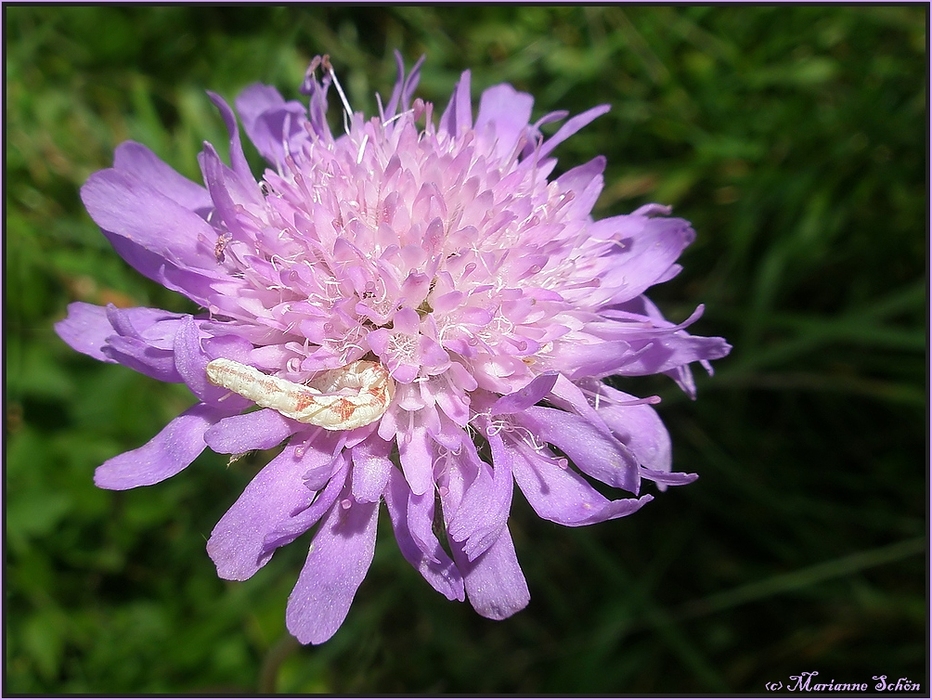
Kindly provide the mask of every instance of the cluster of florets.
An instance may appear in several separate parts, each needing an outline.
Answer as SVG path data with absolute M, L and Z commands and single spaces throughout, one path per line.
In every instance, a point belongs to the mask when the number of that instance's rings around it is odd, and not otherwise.
M 310 109 L 261 84 L 246 89 L 235 103 L 246 132 L 270 166 L 258 183 L 246 165 L 234 112 L 212 94 L 230 132 L 231 166 L 207 143 L 200 159 L 206 188 L 184 179 L 138 143 L 120 145 L 113 168 L 94 174 L 81 191 L 87 209 L 122 256 L 136 269 L 203 306 L 201 316 L 73 303 L 57 331 L 73 347 L 103 361 L 119 362 L 164 381 L 186 382 L 199 401 L 145 446 L 109 460 L 96 471 L 98 486 L 120 489 L 155 483 L 186 467 L 206 447 L 232 455 L 286 443 L 280 454 L 259 473 L 213 531 L 207 548 L 223 578 L 245 580 L 268 561 L 275 549 L 317 526 L 306 564 L 288 604 L 287 626 L 303 642 L 324 642 L 339 628 L 373 557 L 379 504 L 384 501 L 402 553 L 432 586 L 450 599 L 468 600 L 480 614 L 501 620 L 526 606 L 529 597 L 507 524 L 515 482 L 539 516 L 564 525 L 585 525 L 630 514 L 652 498 L 639 492 L 642 477 L 664 486 L 690 482 L 696 475 L 671 473 L 670 438 L 650 403 L 606 385 L 604 377 L 666 373 L 693 395 L 689 364 L 723 357 L 730 349 L 722 339 L 691 336 L 683 329 L 701 315 L 701 307 L 681 325 L 667 322 L 643 293 L 681 270 L 675 261 L 695 235 L 689 224 L 658 204 L 596 222 L 589 216 L 602 187 L 602 156 L 552 179 L 554 147 L 608 109 L 599 106 L 569 120 L 547 140 L 539 127 L 568 115 L 553 112 L 531 123 L 532 97 L 503 84 L 484 91 L 473 122 L 468 70 L 436 124 L 432 105 L 413 98 L 421 62 L 406 79 L 399 57 L 399 78 L 389 103 L 368 121 L 350 109 L 327 60 L 315 59 L 304 85 Z M 327 91 L 333 83 L 343 99 L 345 133 L 335 139 L 325 119 Z M 610 501 L 589 480 L 626 490 L 630 496 Z M 440 540 L 434 527 L 437 514 L 444 525 Z

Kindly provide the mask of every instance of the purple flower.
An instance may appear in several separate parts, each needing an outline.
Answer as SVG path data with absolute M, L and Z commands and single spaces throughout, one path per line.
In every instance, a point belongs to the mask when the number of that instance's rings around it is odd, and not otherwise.
M 702 306 L 682 324 L 669 323 L 643 293 L 681 271 L 675 260 L 695 236 L 691 226 L 659 204 L 595 222 L 589 215 L 602 187 L 603 156 L 553 178 L 555 147 L 608 109 L 602 105 L 570 119 L 547 140 L 539 127 L 568 116 L 554 111 L 531 123 L 532 97 L 502 83 L 483 92 L 474 121 L 467 70 L 438 121 L 432 105 L 414 97 L 421 60 L 406 78 L 398 55 L 399 75 L 389 102 L 370 121 L 350 110 L 326 57 L 313 61 L 302 91 L 310 97 L 308 108 L 259 83 L 246 89 L 235 102 L 245 132 L 271 166 L 257 183 L 244 158 L 234 112 L 220 97 L 210 94 L 230 131 L 230 166 L 206 143 L 200 159 L 205 188 L 182 177 L 138 142 L 118 147 L 113 168 L 93 174 L 80 192 L 89 213 L 122 257 L 141 273 L 198 303 L 205 311 L 194 316 L 144 308 L 122 309 L 75 302 L 55 330 L 72 348 L 105 362 L 120 363 L 159 380 L 185 383 L 199 400 L 145 445 L 108 460 L 96 470 L 95 483 L 105 489 L 126 489 L 158 483 L 186 468 L 206 447 L 229 455 L 285 444 L 279 455 L 260 471 L 212 532 L 207 549 L 223 579 L 246 580 L 270 559 L 275 550 L 316 526 L 310 552 L 287 606 L 287 628 L 303 643 L 322 643 L 337 631 L 373 558 L 379 505 L 384 502 L 402 554 L 436 590 L 492 619 L 506 619 L 530 600 L 507 524 L 514 482 L 540 517 L 573 527 L 629 515 L 652 499 L 639 493 L 642 477 L 665 486 L 689 483 L 696 475 L 671 473 L 670 437 L 650 403 L 604 384 L 603 377 L 665 373 L 694 396 L 690 363 L 722 358 L 731 349 L 723 339 L 691 336 L 685 329 L 702 314 Z M 350 429 L 338 429 L 323 411 L 306 423 L 284 414 L 284 397 L 292 402 L 333 400 L 352 413 L 348 400 L 367 401 L 378 410 Z M 348 385 L 359 362 L 388 376 L 393 392 Z M 345 134 L 333 136 L 324 117 L 331 84 L 341 93 Z M 221 357 L 248 378 L 216 385 L 207 377 L 207 365 Z M 593 479 L 631 494 L 611 501 L 592 486 Z M 435 533 L 435 517 L 443 520 L 442 542 Z

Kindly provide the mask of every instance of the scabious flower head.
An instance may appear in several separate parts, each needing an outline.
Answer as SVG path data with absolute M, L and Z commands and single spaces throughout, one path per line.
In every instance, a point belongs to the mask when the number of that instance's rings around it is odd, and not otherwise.
M 608 109 L 599 106 L 570 119 L 547 140 L 539 127 L 568 116 L 558 111 L 531 122 L 532 97 L 504 83 L 483 91 L 474 121 L 467 70 L 438 120 L 431 104 L 413 98 L 421 61 L 406 78 L 398 55 L 399 76 L 389 102 L 370 120 L 350 109 L 326 57 L 313 61 L 301 91 L 310 96 L 308 108 L 258 83 L 246 89 L 234 103 L 246 133 L 270 165 L 258 183 L 247 167 L 233 110 L 211 93 L 230 133 L 230 166 L 207 143 L 199 157 L 205 186 L 186 180 L 137 142 L 118 146 L 113 168 L 93 174 L 80 193 L 89 212 L 122 257 L 138 271 L 204 307 L 199 315 L 75 303 L 55 330 L 74 348 L 104 362 L 120 363 L 160 380 L 185 383 L 199 400 L 146 445 L 106 461 L 94 474 L 100 488 L 125 489 L 157 483 L 185 469 L 205 448 L 231 455 L 283 445 L 281 452 L 258 473 L 212 532 L 207 549 L 223 579 L 246 580 L 269 560 L 277 548 L 316 527 L 306 562 L 287 605 L 287 627 L 302 643 L 323 643 L 339 628 L 373 557 L 379 508 L 384 501 L 401 552 L 431 586 L 451 600 L 468 600 L 480 615 L 501 620 L 523 608 L 530 598 L 507 524 L 515 482 L 539 517 L 573 527 L 629 515 L 652 499 L 639 493 L 642 478 L 664 487 L 691 482 L 696 475 L 671 472 L 670 438 L 650 403 L 604 384 L 604 377 L 665 373 L 694 395 L 690 363 L 722 358 L 730 349 L 723 339 L 691 336 L 685 330 L 703 308 L 678 325 L 666 320 L 643 292 L 680 272 L 676 260 L 695 235 L 690 225 L 659 204 L 594 222 L 590 213 L 603 185 L 603 156 L 552 178 L 554 147 Z M 287 416 L 275 401 L 263 403 L 239 384 L 216 385 L 208 379 L 207 364 L 221 358 L 291 388 L 333 392 L 357 361 L 387 373 L 393 392 L 382 394 L 372 422 L 340 430 L 327 418 L 309 424 Z M 329 87 L 338 89 L 344 109 L 342 134 L 334 136 L 325 119 Z M 602 495 L 592 481 L 629 492 L 614 501 Z

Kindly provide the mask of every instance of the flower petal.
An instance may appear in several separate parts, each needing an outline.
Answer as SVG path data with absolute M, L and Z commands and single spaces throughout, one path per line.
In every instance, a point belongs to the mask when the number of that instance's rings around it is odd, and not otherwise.
M 290 543 L 313 527 L 330 508 L 343 491 L 347 481 L 346 477 L 348 472 L 348 457 L 343 452 L 334 456 L 331 463 L 332 476 L 321 491 L 317 495 L 309 507 L 293 514 L 271 529 L 264 539 L 260 555 L 260 560 L 270 557 L 275 549 Z
M 518 92 L 510 84 L 502 84 L 491 87 L 482 93 L 474 130 L 481 136 L 486 128 L 490 127 L 494 134 L 494 155 L 500 158 L 508 156 L 512 153 L 519 138 L 529 123 L 534 100 L 530 94 Z
M 604 385 L 599 387 L 600 393 L 609 399 L 596 410 L 612 432 L 633 452 L 641 466 L 659 472 L 670 472 L 672 461 L 672 448 L 669 433 L 657 413 L 651 406 L 644 403 L 636 403 L 636 397 Z M 627 401 L 632 405 L 623 405 Z
M 588 484 L 584 478 L 573 470 L 557 466 L 552 459 L 537 453 L 520 442 L 512 443 L 506 440 L 503 445 L 505 450 L 511 453 L 514 477 L 521 491 L 539 517 L 567 526 L 584 526 L 629 515 L 653 499 L 649 494 L 636 499 L 631 498 L 609 501 Z
M 654 481 L 662 488 L 667 485 L 685 485 L 693 482 L 698 479 L 698 474 L 693 473 L 671 472 L 661 472 L 649 469 L 641 466 L 641 473 L 643 477 Z
M 128 140 L 117 147 L 114 158 L 114 169 L 124 172 L 142 181 L 183 207 L 205 218 L 213 206 L 208 191 L 202 186 L 184 177 L 159 158 L 147 146 Z
M 107 338 L 103 353 L 114 360 L 141 373 L 161 381 L 177 383 L 183 381 L 176 369 L 172 349 L 175 338 L 185 317 L 156 310 L 139 308 L 131 309 L 120 309 L 109 303 L 105 311 L 114 333 Z
M 267 562 L 271 555 L 263 555 L 265 538 L 275 527 L 295 513 L 308 507 L 316 494 L 304 485 L 303 476 L 309 468 L 334 459 L 329 452 L 316 450 L 311 445 L 301 458 L 295 445 L 289 445 L 254 477 L 239 498 L 214 527 L 207 545 L 207 552 L 216 565 L 219 577 L 230 580 L 246 580 Z
M 383 122 L 388 120 L 395 116 L 399 103 L 403 111 L 408 109 L 412 97 L 420 78 L 420 69 L 427 56 L 422 55 L 412 67 L 410 74 L 406 80 L 402 54 L 396 49 L 394 53 L 398 70 L 396 82 L 389 102 L 381 116 Z
M 441 116 L 439 124 L 440 129 L 455 138 L 460 132 L 468 130 L 472 127 L 472 120 L 470 91 L 471 73 L 467 69 L 461 75 L 450 101 Z
M 393 466 L 389 456 L 392 449 L 393 443 L 380 439 L 374 432 L 370 437 L 354 447 L 352 451 L 353 470 L 352 474 L 353 492 L 354 499 L 364 502 L 374 502 L 379 500 L 386 486 Z
M 419 422 L 416 414 L 408 413 L 409 425 L 398 436 L 397 442 L 402 470 L 413 492 L 418 495 L 424 494 L 432 488 L 434 448 L 433 442 L 429 436 L 426 426 Z
M 107 345 L 107 338 L 114 334 L 113 328 L 107 316 L 107 308 L 82 302 L 74 302 L 69 304 L 66 318 L 54 324 L 54 328 L 59 337 L 75 350 L 103 362 L 116 363 L 116 360 L 102 352 Z
M 374 554 L 377 527 L 378 503 L 354 503 L 348 508 L 342 508 L 342 501 L 334 505 L 323 522 L 311 545 L 309 553 L 296 585 L 289 598 L 286 614 L 287 629 L 302 643 L 319 644 L 328 640 L 343 623 L 356 592 L 367 572 Z M 350 497 L 348 488 L 344 493 L 344 498 Z
M 94 483 L 101 488 L 116 490 L 124 490 L 158 483 L 178 473 L 191 464 L 206 446 L 203 436 L 205 431 L 224 414 L 215 408 L 201 404 L 196 404 L 171 421 L 151 440 L 141 447 L 124 453 L 104 462 L 95 472 Z
M 175 369 L 172 349 L 175 337 L 185 316 L 143 307 L 120 309 L 110 304 L 106 308 L 78 302 L 69 305 L 68 317 L 55 325 L 56 332 L 72 347 L 101 361 L 124 364 L 141 373 L 162 381 L 181 382 L 182 379 Z
M 436 494 L 432 492 L 421 495 L 414 494 L 406 484 L 404 489 L 395 484 L 397 490 L 404 493 L 407 502 L 401 506 L 405 509 L 405 517 L 407 530 L 411 538 L 422 554 L 427 557 L 428 561 L 435 564 L 444 560 L 445 554 L 440 546 L 434 531 L 435 521 Z M 395 476 L 393 483 L 399 481 Z
M 206 431 L 204 438 L 210 448 L 220 454 L 240 454 L 254 450 L 271 449 L 296 432 L 298 424 L 271 409 L 263 409 L 253 412 L 225 417 Z
M 619 487 L 637 495 L 639 488 L 638 464 L 632 453 L 621 443 L 580 416 L 560 410 L 537 406 L 533 406 L 516 415 L 514 421 L 529 429 L 538 439 L 555 445 L 567 455 L 581 471 L 609 485 Z
M 249 185 L 231 169 L 224 164 L 213 146 L 205 142 L 203 150 L 199 155 L 199 159 L 206 184 L 215 205 L 215 213 L 235 239 L 250 240 L 250 235 L 244 228 L 237 214 L 237 204 L 252 203 L 260 194 L 259 186 L 250 178 Z M 217 233 L 211 229 L 211 234 L 206 239 L 211 241 L 211 252 L 216 245 Z
M 559 375 L 553 372 L 549 372 L 540 375 L 516 392 L 501 397 L 491 406 L 491 416 L 517 413 L 537 403 L 550 393 Z
M 224 99 L 212 91 L 207 91 L 208 96 L 220 112 L 228 131 L 230 139 L 230 157 L 233 172 L 237 175 L 240 180 L 247 181 L 255 184 L 254 179 L 244 156 L 235 115 Z
M 201 347 L 200 334 L 192 316 L 185 316 L 181 320 L 173 341 L 173 368 L 199 400 L 214 406 L 225 408 L 228 414 L 246 407 L 248 403 L 239 397 L 229 397 L 231 401 L 221 404 L 220 400 L 227 396 L 230 392 L 209 382 L 206 375 L 206 366 L 209 359 Z
M 140 246 L 174 265 L 209 270 L 216 268 L 213 248 L 216 235 L 210 225 L 196 214 L 137 177 L 124 171 L 108 169 L 93 174 L 81 189 L 81 197 L 90 215 L 110 239 L 123 239 Z
M 146 307 L 118 308 L 109 303 L 106 308 L 106 314 L 114 330 L 118 334 L 140 339 L 153 348 L 160 350 L 174 350 L 175 338 L 185 319 L 192 319 L 191 315 L 174 313 Z M 195 319 L 194 322 L 196 326 L 200 322 Z
M 590 109 L 570 119 L 551 137 L 542 145 L 537 154 L 538 159 L 543 159 L 558 145 L 575 133 L 603 114 L 607 113 L 610 109 L 610 105 L 601 105 Z
M 475 560 L 470 562 L 458 543 L 451 541 L 450 545 L 459 569 L 464 572 L 465 590 L 471 605 L 482 616 L 490 619 L 499 620 L 505 619 L 527 606 L 530 596 L 525 578 L 518 562 L 510 532 L 506 526 L 492 545 L 480 556 Z
M 120 364 L 129 367 L 142 374 L 164 382 L 179 383 L 183 381 L 175 368 L 174 357 L 171 352 L 155 349 L 140 339 L 126 336 L 113 335 L 108 339 L 108 343 L 104 350 L 105 354 Z
M 213 287 L 219 280 L 217 273 L 188 269 L 185 265 L 168 262 L 163 255 L 151 251 L 133 240 L 114 235 L 103 229 L 104 234 L 118 254 L 131 266 L 146 277 L 155 281 L 170 290 L 180 293 L 201 306 L 208 307 L 215 292 Z
M 275 88 L 257 83 L 249 86 L 241 92 L 234 102 L 247 135 L 264 159 L 274 166 L 279 167 L 284 164 L 286 154 L 298 152 L 297 140 L 306 139 L 306 133 L 302 127 L 303 123 L 307 121 L 306 109 L 300 102 L 292 101 L 286 102 Z
M 730 353 L 731 347 L 724 338 L 692 336 L 683 331 L 679 331 L 665 338 L 649 341 L 631 342 L 632 349 L 636 354 L 635 359 L 617 368 L 616 373 L 625 376 L 640 376 L 667 372 L 696 361 L 721 359 Z
M 332 142 L 332 136 L 326 119 L 327 101 L 327 94 L 333 79 L 329 71 L 324 70 L 322 79 L 318 82 L 315 71 L 322 61 L 320 56 L 315 56 L 306 72 L 304 80 L 299 90 L 302 94 L 310 96 L 309 111 L 309 121 L 311 129 L 316 135 Z
M 447 530 L 450 538 L 462 544 L 462 551 L 471 562 L 495 543 L 506 524 L 512 501 L 513 482 L 510 453 L 503 451 L 501 435 L 495 432 L 487 437 L 492 449 L 494 467 L 490 467 L 475 455 L 474 462 L 479 465 L 478 474 L 467 489 L 459 506 L 448 523 Z M 462 449 L 474 452 L 474 445 L 464 442 Z
M 603 156 L 598 156 L 585 164 L 572 168 L 557 179 L 556 183 L 562 192 L 574 192 L 574 199 L 568 206 L 567 215 L 577 219 L 584 219 L 591 211 L 602 190 L 604 183 L 603 173 L 608 160 Z
M 406 560 L 417 570 L 432 587 L 450 600 L 464 601 L 465 591 L 462 576 L 452 560 L 442 548 L 433 531 L 434 509 L 434 494 L 414 496 L 400 472 L 393 468 L 385 494 L 385 500 L 398 546 Z
M 695 233 L 688 221 L 676 218 L 645 218 L 631 217 L 616 217 L 613 221 L 621 222 L 620 232 L 614 234 L 619 246 L 611 257 L 611 264 L 601 278 L 602 285 L 612 293 L 611 303 L 623 302 L 639 295 L 649 287 L 660 282 L 665 274 L 695 237 Z M 640 224 L 636 232 L 632 231 L 636 222 Z
M 209 382 L 206 372 L 209 356 L 203 348 L 201 334 L 193 317 L 185 316 L 178 323 L 179 328 L 173 340 L 173 364 L 178 376 L 201 401 L 225 411 L 227 415 L 243 410 L 253 404 L 249 400 L 234 393 L 223 387 L 216 386 Z M 243 343 L 225 342 L 212 342 L 211 346 L 238 349 L 243 347 Z

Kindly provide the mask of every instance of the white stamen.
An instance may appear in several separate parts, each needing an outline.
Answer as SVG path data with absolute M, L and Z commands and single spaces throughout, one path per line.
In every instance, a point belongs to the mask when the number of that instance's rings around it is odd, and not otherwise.
M 359 165 L 363 159 L 364 151 L 369 139 L 368 133 L 366 133 L 363 138 L 358 151 L 356 162 L 357 165 Z
M 344 128 L 346 133 L 350 132 L 348 121 L 348 117 L 351 117 L 353 113 L 346 96 L 332 66 L 327 58 L 324 64 L 324 66 L 328 71 L 333 81 L 333 84 L 339 95 L 344 109 Z

